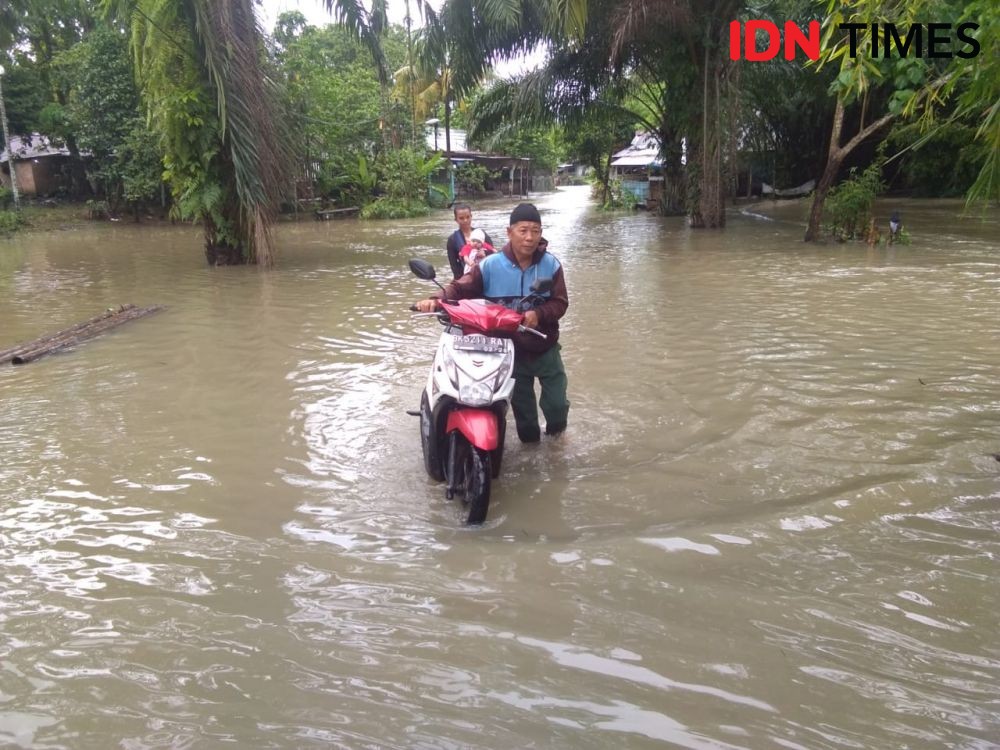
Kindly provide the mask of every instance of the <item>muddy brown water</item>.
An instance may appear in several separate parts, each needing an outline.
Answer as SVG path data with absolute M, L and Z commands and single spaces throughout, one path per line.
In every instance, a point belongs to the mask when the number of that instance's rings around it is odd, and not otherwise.
M 443 240 L 454 226 L 446 212 L 413 221 L 305 223 L 280 226 L 277 270 L 207 269 L 193 228 L 143 229 L 121 224 L 0 239 L 0 348 L 80 321 L 116 303 L 165 304 L 169 309 L 64 353 L 0 372 L 0 746 L 43 748 L 386 747 L 985 748 L 1000 745 L 1000 462 L 1000 325 L 1000 213 L 962 219 L 960 203 L 887 201 L 879 210 L 901 209 L 914 243 L 905 247 L 803 246 L 800 203 L 732 211 L 726 232 L 690 232 L 681 220 L 598 212 L 579 188 L 538 197 L 551 247 L 565 265 L 571 300 L 563 337 L 572 404 L 570 432 L 531 448 L 512 441 L 485 527 L 462 528 L 460 510 L 422 473 L 416 421 L 404 412 L 417 404 L 436 333 L 434 323 L 411 319 L 406 305 L 429 290 L 405 269 L 409 256 L 426 257 L 444 271 Z M 501 237 L 509 203 L 479 207 L 474 222 Z

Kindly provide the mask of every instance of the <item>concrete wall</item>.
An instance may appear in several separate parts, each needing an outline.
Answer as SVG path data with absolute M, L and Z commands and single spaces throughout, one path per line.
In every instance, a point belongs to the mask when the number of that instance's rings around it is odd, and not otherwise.
M 21 195 L 32 196 L 36 194 L 36 185 L 33 164 L 29 161 L 15 162 L 18 190 Z M 0 180 L 2 180 L 3 186 L 7 188 L 11 188 L 11 183 L 9 171 L 9 166 L 6 162 L 0 172 Z
M 15 161 L 19 194 L 26 196 L 49 195 L 57 192 L 64 182 L 60 169 L 61 163 L 65 161 L 67 157 L 57 156 Z M 10 188 L 9 166 L 5 162 L 0 171 L 0 180 L 5 188 Z

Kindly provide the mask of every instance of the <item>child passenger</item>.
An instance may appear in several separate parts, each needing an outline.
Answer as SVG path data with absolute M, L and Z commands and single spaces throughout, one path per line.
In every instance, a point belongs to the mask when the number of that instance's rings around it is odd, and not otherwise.
M 468 273 L 474 267 L 486 256 L 495 252 L 495 250 L 490 244 L 486 242 L 486 236 L 484 230 L 476 228 L 470 233 L 470 242 L 461 248 L 459 255 L 464 264 L 464 273 Z

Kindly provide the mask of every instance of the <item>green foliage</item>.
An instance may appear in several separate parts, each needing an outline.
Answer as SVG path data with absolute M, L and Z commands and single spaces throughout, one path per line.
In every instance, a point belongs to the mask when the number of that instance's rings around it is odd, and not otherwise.
M 950 62 L 945 82 L 939 89 L 935 86 L 927 86 L 910 99 L 907 105 L 909 114 L 920 112 L 920 122 L 923 128 L 932 132 L 935 127 L 942 127 L 934 121 L 942 104 L 954 99 L 955 105 L 954 118 L 964 118 L 978 125 L 974 136 L 984 147 L 979 173 L 967 193 L 968 201 L 989 201 L 1000 204 L 1000 6 L 993 0 L 973 0 L 965 4 L 960 21 L 976 23 L 979 28 L 974 34 L 981 46 L 979 55 L 971 58 L 954 57 Z
M 444 192 L 430 184 L 429 177 L 444 164 L 442 154 L 436 153 L 427 159 L 422 150 L 408 147 L 384 152 L 378 158 L 376 165 L 379 185 L 386 198 L 404 205 L 427 204 L 429 189 Z
M 133 203 L 152 198 L 159 188 L 162 167 L 156 138 L 150 133 L 140 113 L 140 98 L 129 59 L 126 37 L 118 31 L 107 27 L 98 27 L 81 42 L 56 56 L 52 67 L 70 94 L 65 109 L 66 131 L 75 134 L 78 146 L 91 153 L 90 172 L 102 186 L 111 210 L 115 210 L 121 199 Z
M 363 155 L 357 157 L 354 168 L 346 171 L 332 179 L 326 178 L 321 175 L 319 184 L 324 195 L 339 194 L 343 203 L 350 205 L 363 205 L 371 201 L 375 191 L 377 178 L 376 174 L 371 168 L 367 157 Z
M 11 234 L 24 224 L 23 219 L 20 213 L 14 211 L 0 210 L 0 234 Z
M 561 160 L 556 131 L 552 125 L 544 126 L 521 125 L 511 122 L 496 130 L 492 136 L 484 140 L 483 145 L 490 151 L 516 157 L 531 159 L 532 170 L 546 172 L 553 172 Z
M 592 169 L 591 178 L 596 182 L 595 189 L 596 198 L 603 201 L 610 191 L 610 165 L 613 153 L 630 144 L 635 130 L 635 120 L 628 114 L 612 109 L 600 109 L 591 113 L 579 123 L 560 129 L 561 150 L 570 160 L 584 163 Z
M 9 188 L 0 186 L 0 210 L 8 210 L 13 206 L 14 198 L 13 191 Z
M 875 199 L 886 189 L 881 177 L 881 172 L 884 161 L 880 150 L 879 157 L 859 175 L 856 168 L 851 170 L 850 177 L 830 190 L 825 203 L 825 213 L 828 229 L 840 241 L 860 237 L 866 230 L 871 217 L 871 209 Z
M 912 239 L 910 234 L 905 228 L 901 228 L 897 237 L 892 244 L 900 244 L 906 246 L 912 245 Z M 887 243 L 888 241 L 887 237 L 886 239 Z
M 72 121 L 68 108 L 57 102 L 48 102 L 38 114 L 38 122 L 40 131 L 56 142 L 63 142 L 72 132 Z
M 209 243 L 239 246 L 238 225 L 232 212 L 226 210 L 226 205 L 232 205 L 235 186 L 222 154 L 221 127 L 210 91 L 205 88 L 201 74 L 193 58 L 165 45 L 161 50 L 162 57 L 151 60 L 145 70 L 147 90 L 157 92 L 157 96 L 150 96 L 150 121 L 156 129 L 160 147 L 163 151 L 163 179 L 170 185 L 174 201 L 171 207 L 171 216 L 178 219 L 205 222 Z
M 7 69 L 2 82 L 9 127 L 11 134 L 28 134 L 39 130 L 39 114 L 46 104 L 45 90 L 39 70 L 38 64 L 23 54 L 18 54 L 13 65 L 3 62 Z
M 975 138 L 976 127 L 958 122 L 946 122 L 926 135 L 922 135 L 918 124 L 895 129 L 890 136 L 890 142 L 904 152 L 901 161 L 899 176 L 901 186 L 912 191 L 917 197 L 957 197 L 966 194 L 975 181 L 982 166 L 987 160 L 987 144 Z
M 422 150 L 408 147 L 382 152 L 376 162 L 376 171 L 379 188 L 383 195 L 362 209 L 360 217 L 368 219 L 401 218 L 425 215 L 429 212 L 428 202 L 430 195 L 445 196 L 443 189 L 430 184 L 430 176 L 443 166 L 443 157 L 439 153 L 426 158 Z
M 848 103 L 866 96 L 875 87 L 891 88 L 888 113 L 918 120 L 925 133 L 943 125 L 936 118 L 942 110 L 957 118 L 967 118 L 978 124 L 974 137 L 985 145 L 977 177 L 967 193 L 968 199 L 1000 201 L 1000 93 L 1000 6 L 993 0 L 968 0 L 964 2 L 940 0 L 828 0 L 821 62 L 837 64 L 839 71 L 833 86 L 835 93 Z M 929 17 L 938 22 L 957 24 L 971 20 L 980 28 L 972 33 L 980 43 L 979 55 L 968 58 L 871 58 L 871 34 L 861 34 L 857 61 L 848 56 L 847 37 L 838 31 L 838 24 L 850 21 L 869 25 L 874 22 L 892 21 L 903 27 Z
M 743 168 L 749 167 L 757 180 L 763 180 L 779 188 L 798 185 L 816 176 L 816 167 L 825 161 L 829 147 L 829 123 L 833 115 L 835 100 L 827 93 L 836 72 L 829 66 L 818 73 L 796 61 L 787 61 L 780 55 L 773 60 L 745 65 L 741 70 L 741 84 L 739 117 L 742 122 Z
M 106 220 L 110 218 L 111 214 L 111 210 L 107 201 L 101 200 L 90 199 L 86 201 L 89 218 L 93 220 Z
M 491 175 L 490 170 L 484 166 L 470 161 L 459 164 L 455 171 L 456 189 L 461 194 L 478 193 L 484 191 L 486 186 L 486 181 Z
M 388 197 L 381 197 L 362 208 L 359 216 L 364 219 L 394 219 L 409 218 L 427 215 L 431 211 L 426 202 L 401 200 Z
M 257 31 L 253 0 L 228 0 L 224 4 L 201 0 L 104 0 L 104 6 L 130 28 L 138 78 L 149 110 L 148 121 L 156 133 L 163 153 L 164 175 L 175 199 L 174 212 L 202 222 L 206 232 L 206 255 L 210 262 L 253 262 L 271 265 L 273 248 L 270 230 L 282 194 L 289 189 L 286 120 L 276 100 L 272 71 L 265 58 L 263 42 Z
M 357 166 L 359 157 L 371 153 L 373 146 L 383 140 L 382 127 L 391 131 L 398 127 L 405 114 L 391 109 L 383 110 L 383 99 L 377 74 L 373 71 L 370 52 L 346 29 L 330 26 L 320 29 L 306 24 L 298 13 L 280 15 L 275 37 L 280 46 L 276 54 L 277 63 L 285 82 L 286 111 L 289 118 L 293 149 L 300 159 L 299 173 L 313 181 L 321 194 L 341 202 L 356 203 L 370 198 L 371 188 L 360 175 Z M 391 39 L 385 42 L 393 58 L 399 53 Z
M 136 122 L 120 146 L 116 156 L 117 172 L 121 180 L 123 197 L 128 203 L 135 204 L 154 199 L 162 184 L 162 162 L 156 138 L 141 122 Z
M 606 210 L 615 210 L 619 209 L 634 210 L 638 204 L 638 200 L 633 193 L 624 187 L 621 179 L 611 179 L 608 185 L 607 198 L 602 205 L 602 208 Z

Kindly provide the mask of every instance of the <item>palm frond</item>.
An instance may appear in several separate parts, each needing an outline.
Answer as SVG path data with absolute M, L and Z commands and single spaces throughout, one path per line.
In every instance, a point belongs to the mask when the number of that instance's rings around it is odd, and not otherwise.
M 385 0 L 375 0 L 372 13 L 368 12 L 361 0 L 323 0 L 326 10 L 333 14 L 338 23 L 346 29 L 366 46 L 374 61 L 378 78 L 381 84 L 386 84 L 389 79 L 388 68 L 380 38 L 388 27 L 387 14 L 387 5 Z
M 248 259 L 269 266 L 274 258 L 270 230 L 282 192 L 287 188 L 288 140 L 280 131 L 275 83 L 266 68 L 262 36 L 254 12 L 254 0 L 103 0 L 103 9 L 129 25 L 137 73 L 149 106 L 153 124 L 165 146 L 164 165 L 183 213 L 205 221 L 207 240 L 240 246 Z
M 620 58 L 625 48 L 639 40 L 647 39 L 664 34 L 665 29 L 683 29 L 690 25 L 695 14 L 689 0 L 626 0 L 619 5 L 612 21 L 613 29 L 613 43 L 611 49 L 611 59 L 615 60 Z
M 287 184 L 286 166 L 290 160 L 285 145 L 287 141 L 277 130 L 276 104 L 263 63 L 262 35 L 254 12 L 252 0 L 230 0 L 226 2 L 194 1 L 195 29 L 205 66 L 214 87 L 223 137 L 235 177 L 235 185 L 240 207 L 241 234 L 247 242 L 250 258 L 265 266 L 272 264 L 273 252 L 269 231 L 282 193 Z

